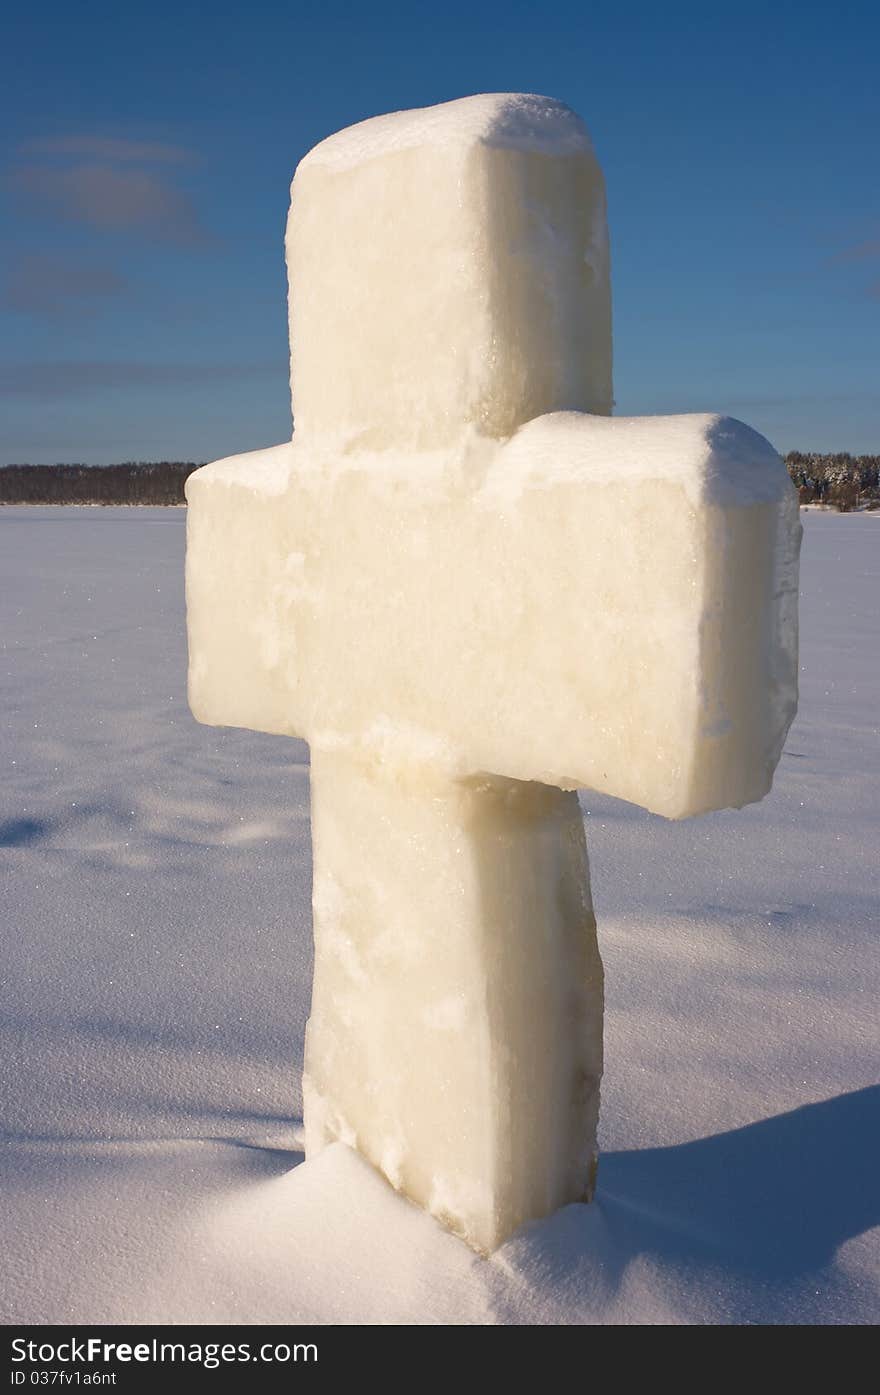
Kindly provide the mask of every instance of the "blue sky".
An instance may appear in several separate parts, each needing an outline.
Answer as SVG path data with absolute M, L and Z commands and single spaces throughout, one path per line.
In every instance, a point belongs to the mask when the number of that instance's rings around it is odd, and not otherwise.
M 574 3 L 335 3 L 92 3 L 18 5 L 6 23 L 2 78 L 0 462 L 180 458 L 203 460 L 285 439 L 290 431 L 282 238 L 289 180 L 299 158 L 325 134 L 379 112 L 434 103 L 478 91 L 525 90 L 560 97 L 585 117 L 606 172 L 612 238 L 617 412 L 630 414 L 720 409 L 751 422 L 780 447 L 880 452 L 880 8 L 874 4 Z

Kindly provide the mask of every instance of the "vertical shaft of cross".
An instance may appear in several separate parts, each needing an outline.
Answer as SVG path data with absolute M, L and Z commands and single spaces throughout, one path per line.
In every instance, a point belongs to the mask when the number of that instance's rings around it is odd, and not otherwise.
M 312 751 L 315 965 L 312 1011 L 307 1034 L 304 1093 L 307 1154 L 338 1138 L 355 1146 L 399 1188 L 486 1252 L 520 1224 L 589 1195 L 592 1186 L 602 1053 L 602 967 L 597 946 L 582 820 L 576 794 L 532 783 L 491 778 L 460 782 L 423 768 L 368 765 L 343 751 Z

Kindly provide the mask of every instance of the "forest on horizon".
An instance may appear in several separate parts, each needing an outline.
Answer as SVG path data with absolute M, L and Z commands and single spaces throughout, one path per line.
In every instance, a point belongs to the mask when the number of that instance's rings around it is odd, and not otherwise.
M 185 504 L 184 487 L 187 477 L 204 462 L 129 462 L 107 465 L 89 465 L 81 463 L 43 465 L 17 464 L 0 465 L 0 504 L 162 505 L 169 506 Z M 785 458 L 789 474 L 797 487 L 801 504 L 825 504 L 847 512 L 861 507 L 880 508 L 880 455 L 861 455 L 791 451 Z

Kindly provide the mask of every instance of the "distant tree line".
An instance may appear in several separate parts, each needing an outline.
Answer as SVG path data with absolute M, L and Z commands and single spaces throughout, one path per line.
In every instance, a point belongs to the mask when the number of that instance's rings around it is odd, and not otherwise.
M 0 468 L 0 504 L 24 504 L 175 505 L 184 503 L 184 483 L 189 474 L 199 467 L 195 462 L 129 462 L 104 466 L 77 464 L 34 465 L 12 464 Z M 880 455 L 853 456 L 848 453 L 823 454 L 792 451 L 786 457 L 787 470 L 798 489 L 801 504 L 822 503 L 847 511 L 861 507 L 880 508 Z
M 184 503 L 184 483 L 189 474 L 199 467 L 196 462 L 131 462 L 102 466 L 75 464 L 40 465 L 12 464 L 0 468 L 0 504 L 25 504 L 175 505 Z
M 868 508 L 880 508 L 880 456 L 874 455 L 853 456 L 848 453 L 821 454 L 793 451 L 785 457 L 790 476 L 797 487 L 801 504 L 818 503 L 832 505 L 842 511 L 849 511 L 866 504 Z

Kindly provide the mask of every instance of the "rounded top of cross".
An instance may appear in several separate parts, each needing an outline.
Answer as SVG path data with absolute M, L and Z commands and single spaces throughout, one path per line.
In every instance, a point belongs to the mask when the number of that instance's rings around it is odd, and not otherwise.
M 299 168 L 320 166 L 341 171 L 395 151 L 423 146 L 467 147 L 478 144 L 556 155 L 573 154 L 593 149 L 582 119 L 561 101 L 534 94 L 511 93 L 477 94 L 437 105 L 377 116 L 341 130 L 320 142 L 304 158 Z

